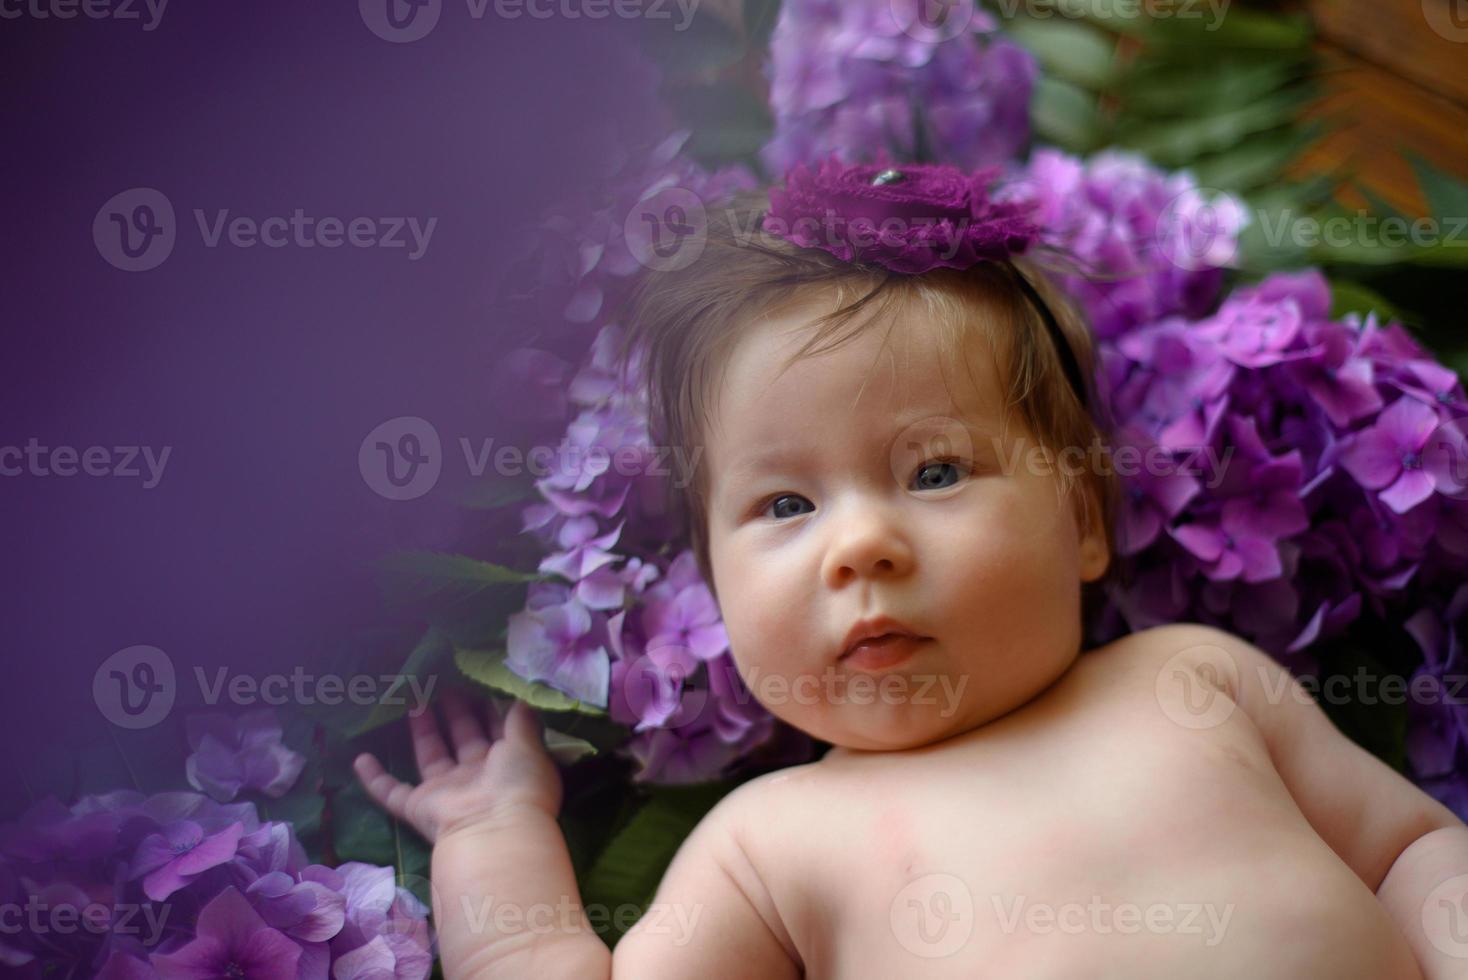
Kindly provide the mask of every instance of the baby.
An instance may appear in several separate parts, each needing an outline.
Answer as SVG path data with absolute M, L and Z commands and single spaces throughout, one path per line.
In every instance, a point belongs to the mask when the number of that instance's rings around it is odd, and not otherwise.
M 1090 340 L 1084 326 L 1031 263 L 973 237 L 980 254 L 910 274 L 912 241 L 897 239 L 886 270 L 799 235 L 748 234 L 759 200 L 710 216 L 705 254 L 688 268 L 651 277 L 638 295 L 629 348 L 641 345 L 655 421 L 671 444 L 706 451 L 685 503 L 698 564 L 717 597 L 740 676 L 773 715 L 834 746 L 820 761 L 755 778 L 725 797 L 683 843 L 660 884 L 653 908 L 678 912 L 691 934 L 650 913 L 610 951 L 583 917 L 568 851 L 557 826 L 562 787 L 532 711 L 517 703 L 495 741 L 466 701 L 446 699 L 446 742 L 431 713 L 411 720 L 421 785 L 401 784 L 365 755 L 356 770 L 371 797 L 433 842 L 434 910 L 445 977 L 628 980 L 947 977 L 1468 978 L 1468 941 L 1456 918 L 1468 893 L 1468 829 L 1449 811 L 1339 733 L 1289 672 L 1244 640 L 1200 624 L 1160 626 L 1082 653 L 1083 603 L 1111 567 L 1114 477 L 1079 450 L 1097 444 Z M 553 927 L 493 915 L 503 904 L 566 911 Z M 903 171 L 856 174 L 874 187 L 907 179 Z

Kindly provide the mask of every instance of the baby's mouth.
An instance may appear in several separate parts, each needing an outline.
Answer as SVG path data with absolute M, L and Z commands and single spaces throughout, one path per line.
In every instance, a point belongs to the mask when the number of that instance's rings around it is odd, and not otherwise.
M 852 669 L 873 672 L 889 669 L 905 661 L 932 639 L 905 633 L 887 633 L 880 636 L 869 638 L 856 643 L 838 659 Z

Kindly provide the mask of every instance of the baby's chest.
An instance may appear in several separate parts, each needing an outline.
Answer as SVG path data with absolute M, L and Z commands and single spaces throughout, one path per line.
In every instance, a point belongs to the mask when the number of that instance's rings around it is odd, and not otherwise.
M 981 740 L 959 753 L 875 760 L 818 771 L 773 807 L 759 865 L 809 977 L 921 976 L 1065 976 L 1084 963 L 1108 962 L 1117 968 L 1089 975 L 1125 975 L 1138 964 L 1173 965 L 1201 977 L 1200 964 L 1218 965 L 1218 976 L 1253 974 L 1258 947 L 1278 939 L 1281 902 L 1294 902 L 1285 917 L 1351 915 L 1374 923 L 1374 899 L 1291 807 L 1263 749 L 1237 728 L 1187 737 L 1117 717 L 1096 730 L 1052 731 L 1052 738 L 987 745 Z M 1303 909 L 1277 887 L 1282 874 L 1316 895 L 1343 896 Z

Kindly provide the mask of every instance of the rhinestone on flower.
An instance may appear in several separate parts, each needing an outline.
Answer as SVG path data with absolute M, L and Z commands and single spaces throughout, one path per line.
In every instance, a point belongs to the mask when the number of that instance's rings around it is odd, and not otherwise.
M 875 175 L 871 180 L 871 186 L 884 186 L 890 184 L 901 183 L 906 180 L 906 175 L 898 170 L 889 168 L 882 171 Z

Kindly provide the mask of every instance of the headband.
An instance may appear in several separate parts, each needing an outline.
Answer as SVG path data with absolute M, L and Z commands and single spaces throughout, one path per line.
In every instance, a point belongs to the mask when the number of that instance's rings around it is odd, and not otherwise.
M 799 246 L 819 248 L 846 262 L 873 262 L 899 274 L 914 275 L 939 267 L 966 269 L 983 262 L 992 262 L 1007 273 L 1039 315 L 1056 348 L 1066 378 L 1083 407 L 1088 403 L 1083 374 L 1051 308 L 1010 257 L 1024 253 L 1040 236 L 1040 229 L 1028 218 L 1032 205 L 1023 202 L 994 200 L 989 189 L 1000 171 L 997 167 L 970 172 L 946 164 L 910 164 L 899 169 L 883 164 L 846 165 L 833 157 L 821 162 L 815 171 L 800 163 L 786 173 L 784 186 L 770 190 L 770 207 L 761 220 L 764 230 Z

